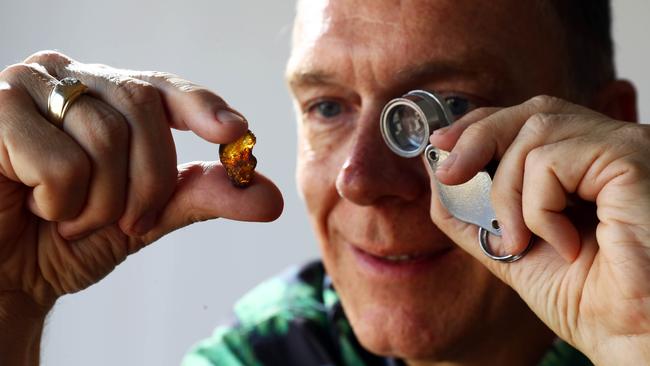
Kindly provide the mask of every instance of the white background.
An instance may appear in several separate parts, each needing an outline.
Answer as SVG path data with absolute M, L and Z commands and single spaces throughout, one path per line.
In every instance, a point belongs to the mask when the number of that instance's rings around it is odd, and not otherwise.
M 87 290 L 60 300 L 48 320 L 43 341 L 43 365 L 177 365 L 184 353 L 195 341 L 209 335 L 214 326 L 229 321 L 231 306 L 237 298 L 260 281 L 288 266 L 317 257 L 317 249 L 295 186 L 295 123 L 291 104 L 283 79 L 284 64 L 288 55 L 294 1 L 239 0 L 235 1 L 195 0 L 187 1 L 155 0 L 72 1 L 0 0 L 0 66 L 12 64 L 41 49 L 58 49 L 82 61 L 103 63 L 124 68 L 171 71 L 215 90 L 247 116 L 258 138 L 259 169 L 276 181 L 285 196 L 285 213 L 274 224 L 244 224 L 223 220 L 198 224 L 170 235 L 130 258 L 103 281 Z M 635 81 L 639 91 L 640 119 L 650 121 L 650 48 L 649 3 L 645 0 L 614 0 L 614 25 L 618 67 L 621 76 Z M 184 132 L 175 134 L 180 161 L 217 159 L 218 148 Z M 244 240 L 236 238 L 243 231 L 247 236 Z

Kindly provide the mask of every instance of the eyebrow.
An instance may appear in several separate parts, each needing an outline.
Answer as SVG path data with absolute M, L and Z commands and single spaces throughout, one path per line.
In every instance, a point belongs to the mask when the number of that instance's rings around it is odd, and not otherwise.
M 290 74 L 287 78 L 289 85 L 294 86 L 304 86 L 333 85 L 337 85 L 336 79 L 331 73 L 321 70 L 316 70 L 312 71 L 298 71 Z
M 470 59 L 469 62 L 461 63 L 442 61 L 432 61 L 405 67 L 397 71 L 393 77 L 393 81 L 401 85 L 411 85 L 438 79 L 442 79 L 447 76 L 470 78 L 485 83 L 492 83 L 497 80 L 509 79 L 509 77 L 503 68 L 496 65 L 504 65 L 503 62 L 493 57 L 487 56 L 483 56 L 480 61 L 474 61 Z M 487 65 L 495 65 L 491 67 Z
M 444 62 L 432 61 L 403 68 L 397 71 L 393 77 L 394 81 L 398 83 L 403 84 L 426 79 L 430 79 L 439 77 L 443 75 L 456 74 L 472 74 L 458 65 L 454 65 Z
M 469 59 L 468 62 L 460 63 L 452 61 L 442 60 L 429 61 L 420 64 L 410 65 L 396 71 L 391 80 L 397 85 L 409 86 L 444 78 L 449 76 L 470 78 L 486 84 L 493 83 L 498 80 L 500 84 L 506 84 L 512 77 L 506 72 L 507 68 L 497 66 L 504 65 L 504 61 L 488 54 L 483 53 L 480 60 Z M 328 85 L 339 86 L 343 85 L 333 72 L 321 69 L 305 69 L 295 71 L 287 76 L 287 82 L 292 87 L 303 87 Z M 487 65 L 496 65 L 491 68 Z

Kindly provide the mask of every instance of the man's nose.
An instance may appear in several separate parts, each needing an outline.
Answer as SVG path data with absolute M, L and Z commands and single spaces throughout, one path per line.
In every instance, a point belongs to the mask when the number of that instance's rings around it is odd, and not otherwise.
M 352 143 L 345 161 L 339 171 L 336 181 L 336 188 L 340 196 L 359 205 L 371 205 L 385 203 L 385 201 L 412 201 L 419 197 L 428 186 L 428 182 L 425 170 L 420 159 L 416 158 L 408 159 L 397 156 L 386 146 L 381 134 L 379 126 L 379 113 L 373 113 L 366 116 L 360 116 Z

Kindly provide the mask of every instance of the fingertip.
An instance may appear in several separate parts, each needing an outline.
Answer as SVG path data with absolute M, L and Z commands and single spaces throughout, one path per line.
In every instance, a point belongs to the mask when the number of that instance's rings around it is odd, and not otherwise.
M 480 108 L 472 111 L 462 117 L 450 125 L 436 130 L 431 134 L 429 141 L 431 144 L 443 150 L 451 151 L 459 140 L 465 130 L 473 124 L 489 116 L 499 110 L 498 108 Z
M 278 187 L 269 180 L 268 182 L 269 186 L 267 188 L 266 199 L 269 204 L 265 205 L 260 213 L 260 221 L 265 222 L 270 222 L 274 221 L 280 217 L 283 211 L 284 207 L 284 201 L 283 196 L 281 192 Z
M 470 178 L 464 179 L 458 175 L 455 171 L 443 170 L 437 170 L 435 174 L 439 182 L 445 185 L 456 185 L 461 184 L 465 182 Z
M 436 130 L 432 133 L 429 139 L 429 142 L 440 149 L 446 151 L 451 151 L 454 147 L 458 141 L 461 135 L 464 130 L 465 126 L 461 126 L 454 124 Z
M 219 96 L 206 89 L 194 86 L 188 91 L 179 92 L 178 88 L 172 88 L 173 92 L 168 95 L 163 94 L 169 113 L 172 127 L 182 130 L 190 130 L 207 141 L 220 144 L 234 141 L 248 130 L 248 123 L 245 117 L 239 112 L 232 108 Z
M 430 135 L 429 141 L 432 145 L 442 150 L 449 151 L 452 149 L 457 140 L 457 136 L 455 139 L 452 132 L 450 134 L 451 126 L 447 126 L 436 130 Z
M 436 169 L 436 178 L 442 183 L 448 185 L 456 185 L 466 182 L 478 173 L 477 169 L 466 163 L 464 157 L 455 152 L 451 152 L 447 157 Z
M 562 258 L 569 264 L 574 262 L 578 257 L 580 252 L 581 244 L 579 235 L 577 231 L 570 232 L 572 233 L 567 233 L 566 242 L 562 245 L 555 246 L 555 249 Z
M 223 166 L 212 162 L 206 162 L 199 164 L 193 163 L 185 169 L 185 179 L 184 188 L 178 191 L 187 195 L 190 191 L 203 193 L 199 194 L 190 194 L 191 200 L 183 203 L 202 217 L 220 217 L 232 220 L 254 222 L 269 222 L 275 220 L 281 215 L 284 205 L 282 194 L 276 185 L 269 179 L 259 172 L 255 173 L 250 185 L 244 188 L 236 187 L 231 183 Z
M 438 181 L 443 184 L 450 185 L 452 185 L 454 181 L 447 170 L 436 170 L 435 172 L 435 176 Z
M 529 245 L 532 238 L 532 234 L 529 230 L 524 230 L 520 232 L 517 232 L 513 230 L 503 230 L 502 235 L 503 245 L 507 254 L 516 255 L 524 252 Z
M 239 113 L 231 109 L 220 109 L 215 114 L 217 124 L 212 132 L 212 142 L 219 143 L 228 143 L 233 141 L 242 136 L 249 128 L 248 121 Z
M 59 235 L 63 238 L 68 241 L 74 241 L 79 239 L 85 236 L 85 233 L 79 228 L 77 226 L 73 221 L 66 221 L 64 222 L 58 223 L 57 228 Z
M 561 213 L 549 213 L 535 226 L 531 225 L 532 230 L 542 239 L 551 245 L 554 249 L 567 263 L 571 263 L 575 261 L 580 253 L 581 243 L 580 236 L 577 229 L 569 219 Z
M 246 214 L 234 219 L 241 219 L 239 220 L 262 222 L 272 222 L 281 216 L 284 208 L 284 200 L 281 192 L 277 186 L 269 179 L 260 173 L 256 173 L 251 185 L 243 190 L 246 198 L 243 202 L 247 202 L 249 207 L 242 211 Z

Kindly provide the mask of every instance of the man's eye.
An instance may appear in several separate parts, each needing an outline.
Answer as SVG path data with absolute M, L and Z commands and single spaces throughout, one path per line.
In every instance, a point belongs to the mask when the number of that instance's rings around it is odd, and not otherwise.
M 342 113 L 343 109 L 341 103 L 334 101 L 322 101 L 315 104 L 310 107 L 310 112 L 316 113 L 321 117 L 327 119 L 334 118 L 338 116 Z
M 446 97 L 445 100 L 451 112 L 455 118 L 459 118 L 472 110 L 476 108 L 476 107 L 472 102 L 465 98 L 456 96 Z

